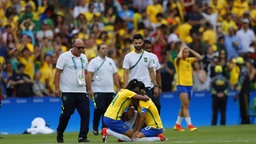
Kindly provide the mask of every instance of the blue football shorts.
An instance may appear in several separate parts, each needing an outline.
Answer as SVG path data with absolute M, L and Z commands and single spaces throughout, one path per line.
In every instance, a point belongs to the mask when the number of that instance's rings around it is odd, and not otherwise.
M 190 86 L 185 86 L 177 85 L 176 88 L 178 93 L 187 93 L 190 100 L 191 96 L 192 98 L 193 93 L 192 88 L 194 87 Z
M 110 129 L 118 133 L 119 133 L 123 134 L 129 130 L 129 127 L 124 121 L 120 120 L 114 120 L 110 118 L 104 116 L 103 121 L 106 126 Z
M 139 131 L 143 133 L 145 137 L 155 137 L 159 134 L 163 132 L 163 129 L 156 129 L 149 126 L 148 126 L 144 128 Z

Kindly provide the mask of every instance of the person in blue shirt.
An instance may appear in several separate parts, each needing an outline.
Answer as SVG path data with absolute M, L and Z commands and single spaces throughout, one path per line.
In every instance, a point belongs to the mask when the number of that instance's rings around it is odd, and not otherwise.
M 232 59 L 233 58 L 239 57 L 238 56 L 238 52 L 241 48 L 242 50 L 242 46 L 240 41 L 236 35 L 235 34 L 235 30 L 231 27 L 230 29 L 229 27 L 228 35 L 225 36 L 225 45 L 227 53 L 227 59 L 228 61 Z

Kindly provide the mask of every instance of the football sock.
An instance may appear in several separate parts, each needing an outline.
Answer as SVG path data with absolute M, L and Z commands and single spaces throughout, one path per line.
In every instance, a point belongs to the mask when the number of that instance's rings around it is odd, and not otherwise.
M 179 124 L 180 125 L 183 119 L 183 117 L 178 116 L 177 119 L 176 124 Z
M 158 137 L 144 137 L 142 138 L 136 139 L 136 141 L 143 142 L 149 142 L 156 141 L 160 141 L 160 138 Z
M 187 123 L 187 125 L 192 125 L 191 118 L 189 117 L 185 117 L 185 119 Z

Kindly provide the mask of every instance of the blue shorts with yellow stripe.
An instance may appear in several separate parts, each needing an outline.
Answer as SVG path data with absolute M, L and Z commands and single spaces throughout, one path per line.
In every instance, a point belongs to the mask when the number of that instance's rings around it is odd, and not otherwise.
M 104 116 L 103 121 L 106 126 L 110 129 L 118 133 L 119 133 L 123 134 L 129 130 L 129 127 L 124 121 L 120 120 L 114 120 L 110 118 Z

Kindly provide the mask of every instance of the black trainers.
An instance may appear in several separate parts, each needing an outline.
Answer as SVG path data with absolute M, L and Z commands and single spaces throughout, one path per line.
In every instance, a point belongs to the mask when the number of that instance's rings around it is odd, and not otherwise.
M 99 135 L 99 134 L 98 130 L 93 130 L 93 134 L 95 135 Z
M 91 142 L 89 140 L 81 137 L 79 139 L 78 137 L 78 142 Z
M 60 143 L 64 143 L 64 141 L 63 136 L 58 135 L 57 138 L 57 142 Z

